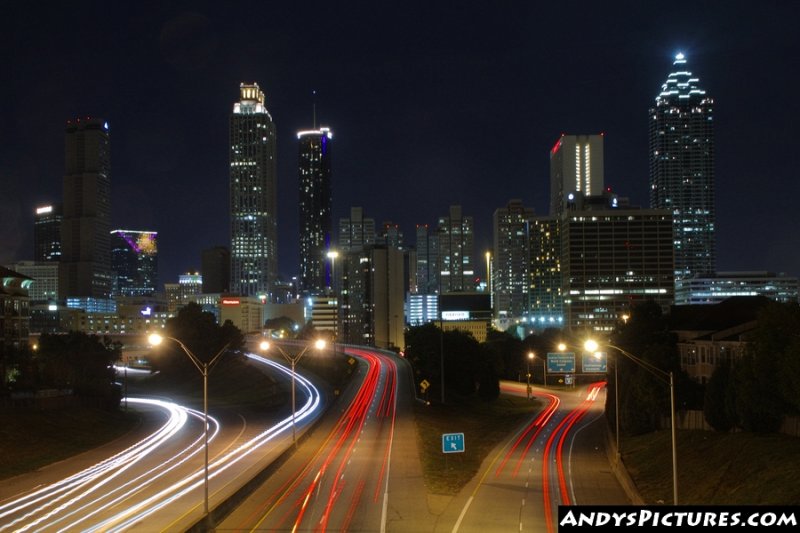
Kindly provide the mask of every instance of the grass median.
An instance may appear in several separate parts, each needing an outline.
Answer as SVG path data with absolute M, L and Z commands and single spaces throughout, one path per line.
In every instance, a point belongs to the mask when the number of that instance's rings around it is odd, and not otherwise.
M 800 500 L 800 442 L 796 437 L 776 434 L 733 433 L 679 430 L 677 443 L 679 504 L 769 505 L 796 505 Z M 646 503 L 672 503 L 672 462 L 670 431 L 660 431 L 644 435 L 624 438 L 622 442 L 623 460 Z
M 482 462 L 497 444 L 508 437 L 532 412 L 541 409 L 541 402 L 513 396 L 501 395 L 496 401 L 489 403 L 476 399 L 453 400 L 447 404 L 417 405 L 416 412 L 417 435 L 423 471 L 428 491 L 433 494 L 450 495 L 456 494 L 478 471 Z M 442 453 L 442 433 L 464 433 L 465 449 L 463 453 Z

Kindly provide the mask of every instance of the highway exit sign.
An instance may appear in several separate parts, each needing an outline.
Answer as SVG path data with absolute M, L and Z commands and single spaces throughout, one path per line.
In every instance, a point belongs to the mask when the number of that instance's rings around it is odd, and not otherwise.
M 465 449 L 464 433 L 449 433 L 447 434 L 442 434 L 442 453 L 463 453 Z

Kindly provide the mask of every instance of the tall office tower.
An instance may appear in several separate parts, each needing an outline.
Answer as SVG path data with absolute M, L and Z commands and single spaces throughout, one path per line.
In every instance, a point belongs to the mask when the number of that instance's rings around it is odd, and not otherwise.
M 563 299 L 561 265 L 561 253 L 559 231 L 559 220 L 554 217 L 536 217 L 532 220 L 530 234 L 531 261 L 530 272 L 530 303 L 531 309 L 530 318 L 531 322 L 536 329 L 542 329 L 550 327 L 562 327 L 564 319 L 563 310 Z
M 404 248 L 403 238 L 403 234 L 398 225 L 390 221 L 384 221 L 380 228 L 379 233 L 376 237 L 376 243 L 400 249 Z
M 250 84 L 241 83 L 240 88 L 240 100 L 235 103 L 230 120 L 230 201 L 231 223 L 231 272 L 230 291 L 239 295 L 264 297 L 271 300 L 271 287 L 277 277 L 278 265 L 277 261 L 276 138 L 276 128 L 265 106 L 264 94 L 256 83 Z
M 34 261 L 59 261 L 61 257 L 62 244 L 61 241 L 61 226 L 63 222 L 63 212 L 61 204 L 38 206 L 35 211 L 34 226 Z
M 419 294 L 439 294 L 439 235 L 429 231 L 429 227 L 426 223 L 425 225 L 416 225 L 416 284 L 416 292 Z
M 65 141 L 65 175 L 63 181 L 63 194 L 62 249 L 60 276 L 60 293 L 62 297 L 106 299 L 110 297 L 112 285 L 110 234 L 111 199 L 110 194 L 110 142 L 108 124 L 100 119 L 81 118 L 67 122 Z
M 326 254 L 331 245 L 332 218 L 331 155 L 331 145 L 332 133 L 329 128 L 297 132 L 299 148 L 299 176 L 300 280 L 301 291 L 307 294 L 321 294 L 328 285 L 326 270 Z
M 570 194 L 579 193 L 585 196 L 602 195 L 604 184 L 604 134 L 594 135 L 562 135 L 550 151 L 550 216 L 560 217 L 564 210 L 564 205 Z
M 157 232 L 118 229 L 111 232 L 111 244 L 112 270 L 114 274 L 114 288 L 113 295 L 118 296 L 151 296 L 157 291 L 158 279 L 158 263 Z
M 217 246 L 201 251 L 201 271 L 203 280 L 202 287 L 202 292 L 206 294 L 215 293 L 224 293 L 229 292 L 230 272 L 230 250 L 224 246 Z
M 604 202 L 586 202 L 582 210 L 571 210 L 561 221 L 561 260 L 566 326 L 574 332 L 610 334 L 636 303 L 652 300 L 667 312 L 674 296 L 672 227 L 673 223 L 670 211 L 656 209 L 614 208 L 615 203 L 610 195 L 605 195 Z
M 359 250 L 367 246 L 375 244 L 375 218 L 364 217 L 364 210 L 359 207 L 350 207 L 350 218 L 339 218 L 339 248 L 345 251 L 350 250 Z
M 715 270 L 714 170 L 713 100 L 699 86 L 699 79 L 687 70 L 685 55 L 677 54 L 673 64 L 673 68 L 656 99 L 656 104 L 650 111 L 649 131 L 650 165 L 650 207 L 669 210 L 673 214 L 675 249 L 675 281 L 698 275 L 712 274 Z
M 476 287 L 475 275 L 473 263 L 474 259 L 474 244 L 473 221 L 472 217 L 462 215 L 461 206 L 451 206 L 448 215 L 439 218 L 437 230 L 439 239 L 439 257 L 441 294 L 452 292 L 474 291 Z
M 534 210 L 523 206 L 522 200 L 511 200 L 505 208 L 497 208 L 494 213 L 494 254 L 492 268 L 492 291 L 495 316 L 499 318 L 519 318 L 528 316 L 530 309 L 530 239 L 531 221 L 534 216 Z
M 370 245 L 363 248 L 349 251 L 342 255 L 340 306 L 338 337 L 342 342 L 375 346 L 382 348 L 397 347 L 404 348 L 404 275 L 403 254 L 401 250 L 383 245 Z

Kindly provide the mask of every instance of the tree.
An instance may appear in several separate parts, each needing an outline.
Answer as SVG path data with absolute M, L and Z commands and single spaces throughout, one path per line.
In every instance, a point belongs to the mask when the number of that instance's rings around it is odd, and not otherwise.
M 43 334 L 40 339 L 38 349 L 34 358 L 38 371 L 38 386 L 63 389 L 72 389 L 76 396 L 105 398 L 109 406 L 118 405 L 118 392 L 114 387 L 115 372 L 113 366 L 120 356 L 120 346 L 106 338 L 75 331 L 64 334 Z
M 295 321 L 285 316 L 281 316 L 276 318 L 271 318 L 265 321 L 264 326 L 265 330 L 279 331 L 285 336 L 289 336 L 293 334 L 297 325 Z
M 190 303 L 181 309 L 176 316 L 168 320 L 166 326 L 166 335 L 180 341 L 202 362 L 209 363 L 217 353 L 224 349 L 229 352 L 239 351 L 244 345 L 244 337 L 239 329 L 227 320 L 221 327 L 216 323 L 216 319 L 213 314 L 203 311 L 202 307 L 195 303 Z M 162 371 L 173 376 L 182 375 L 193 375 L 197 373 L 191 360 L 184 354 L 179 346 L 170 343 L 163 347 L 156 365 Z
M 703 409 L 705 420 L 717 431 L 726 432 L 731 430 L 735 425 L 736 421 L 734 389 L 732 383 L 732 373 L 730 364 L 724 362 L 716 367 L 706 386 Z

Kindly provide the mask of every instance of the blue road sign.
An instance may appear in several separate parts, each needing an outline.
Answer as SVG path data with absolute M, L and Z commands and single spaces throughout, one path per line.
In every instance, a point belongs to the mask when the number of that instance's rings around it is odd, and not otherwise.
M 607 373 L 607 352 L 597 352 L 594 354 L 583 354 L 582 359 L 582 371 L 585 373 Z
M 450 433 L 448 434 L 442 434 L 442 453 L 463 453 L 465 449 L 464 433 Z
M 575 373 L 575 354 L 572 352 L 556 352 L 556 353 L 547 353 L 547 373 Z

